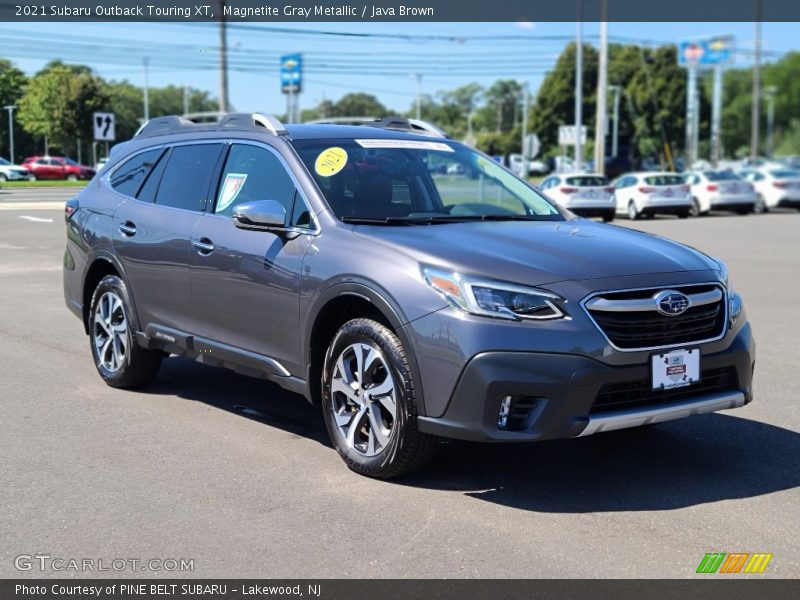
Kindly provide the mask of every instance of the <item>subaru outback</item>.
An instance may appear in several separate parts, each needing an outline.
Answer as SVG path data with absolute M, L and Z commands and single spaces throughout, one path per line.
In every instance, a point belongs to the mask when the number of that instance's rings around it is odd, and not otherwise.
M 106 168 L 66 207 L 67 241 L 63 270 L 66 304 L 83 322 L 97 371 L 109 386 L 132 389 L 154 380 L 164 357 L 180 355 L 270 380 L 320 406 L 333 446 L 352 470 L 365 475 L 388 479 L 424 465 L 443 438 L 493 442 L 518 442 L 577 437 L 739 407 L 751 401 L 755 345 L 740 296 L 733 290 L 725 264 L 687 246 L 628 229 L 577 218 L 493 160 L 421 122 L 393 117 L 360 125 L 283 125 L 272 116 L 230 113 L 214 124 L 195 124 L 175 116 L 149 120 L 131 141 L 115 146 Z

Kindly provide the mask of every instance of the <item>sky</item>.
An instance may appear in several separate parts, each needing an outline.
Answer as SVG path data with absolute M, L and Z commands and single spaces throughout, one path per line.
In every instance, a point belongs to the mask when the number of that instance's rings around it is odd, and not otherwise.
M 534 94 L 566 42 L 578 32 L 576 23 L 371 23 L 248 23 L 245 28 L 234 24 L 229 29 L 228 38 L 231 60 L 246 64 L 247 72 L 231 71 L 229 79 L 230 101 L 235 110 L 282 113 L 285 109 L 285 97 L 278 88 L 278 54 L 301 51 L 310 70 L 316 65 L 325 72 L 306 73 L 300 102 L 302 109 L 314 106 L 324 99 L 335 100 L 352 90 L 373 93 L 383 104 L 400 112 L 413 107 L 417 83 L 413 73 L 415 63 L 436 60 L 420 80 L 421 93 L 431 94 L 473 82 L 487 86 L 500 77 L 526 81 Z M 103 77 L 112 80 L 126 80 L 141 86 L 144 82 L 143 58 L 149 57 L 148 77 L 150 86 L 186 85 L 205 90 L 218 97 L 219 75 L 217 69 L 187 70 L 184 65 L 213 64 L 213 49 L 219 44 L 217 24 L 179 23 L 0 23 L 0 57 L 9 59 L 25 72 L 32 75 L 51 59 L 87 64 Z M 754 27 L 752 23 L 609 23 L 609 36 L 675 43 L 684 38 L 723 34 L 733 35 L 738 48 L 753 48 Z M 767 53 L 765 60 L 776 60 L 782 53 L 800 49 L 800 23 L 763 23 L 762 28 L 762 47 Z M 470 40 L 462 41 L 378 39 L 277 33 L 254 30 L 268 25 L 299 30 L 457 37 L 498 36 L 496 40 Z M 582 27 L 586 42 L 596 44 L 600 24 L 586 22 Z M 380 74 L 385 65 L 393 65 L 394 75 Z M 747 56 L 738 56 L 736 66 L 749 64 Z M 123 46 L 111 51 L 113 45 Z

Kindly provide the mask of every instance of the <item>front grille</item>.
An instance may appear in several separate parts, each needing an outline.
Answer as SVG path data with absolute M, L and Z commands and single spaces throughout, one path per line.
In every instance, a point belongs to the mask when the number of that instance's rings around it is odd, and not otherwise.
M 697 383 L 684 387 L 665 390 L 652 390 L 650 378 L 634 381 L 604 384 L 601 388 L 590 411 L 590 415 L 616 410 L 627 409 L 645 408 L 655 404 L 679 402 L 714 393 L 738 390 L 738 378 L 734 367 L 703 370 L 701 374 L 701 380 Z
M 724 292 L 722 299 L 714 303 L 691 307 L 682 314 L 675 316 L 664 315 L 654 310 L 622 312 L 589 309 L 589 312 L 599 327 L 616 347 L 623 349 L 649 348 L 695 342 L 716 338 L 723 333 L 725 326 Z M 644 299 L 651 298 L 659 289 L 603 293 L 599 297 L 610 301 Z M 719 289 L 716 285 L 672 287 L 687 296 Z

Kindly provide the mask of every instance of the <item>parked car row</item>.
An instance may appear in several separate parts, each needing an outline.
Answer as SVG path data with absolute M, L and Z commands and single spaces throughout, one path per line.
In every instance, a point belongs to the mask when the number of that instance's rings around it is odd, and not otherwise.
M 783 166 L 763 166 L 736 173 L 729 170 L 699 170 L 683 174 L 653 171 L 625 174 L 610 182 L 605 176 L 598 174 L 557 174 L 545 178 L 540 186 L 544 193 L 562 207 L 582 216 L 602 217 L 604 221 L 610 221 L 620 214 L 634 220 L 659 214 L 672 214 L 682 218 L 707 214 L 713 210 L 724 210 L 744 214 L 765 212 L 772 208 L 800 208 L 800 171 Z
M 12 181 L 59 180 L 75 181 L 82 180 L 89 180 L 95 175 L 96 170 L 78 163 L 70 158 L 57 156 L 32 156 L 24 159 L 21 165 L 16 165 L 5 159 L 0 157 L 0 183 Z

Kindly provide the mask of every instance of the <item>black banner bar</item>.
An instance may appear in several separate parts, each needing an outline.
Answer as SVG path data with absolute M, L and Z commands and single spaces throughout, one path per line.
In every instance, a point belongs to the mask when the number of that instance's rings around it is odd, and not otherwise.
M 23 22 L 135 21 L 140 22 L 176 21 L 213 22 L 224 18 L 232 22 L 442 22 L 577 21 L 579 4 L 574 0 L 306 0 L 215 0 L 176 0 L 172 1 L 140 0 L 0 0 L 0 21 Z M 661 2 L 645 0 L 608 0 L 608 20 L 614 22 L 673 22 L 800 21 L 800 3 L 796 0 L 672 0 Z M 582 0 L 580 21 L 602 21 L 602 0 Z
M 740 576 L 727 578 L 711 575 L 708 579 L 690 580 L 382 580 L 124 580 L 105 579 L 31 580 L 0 580 L 0 599 L 75 600 L 156 600 L 258 600 L 303 598 L 309 600 L 550 600 L 596 599 L 631 600 L 687 600 L 695 598 L 706 600 L 794 599 L 800 597 L 800 583 L 796 580 L 764 579 L 758 577 Z

